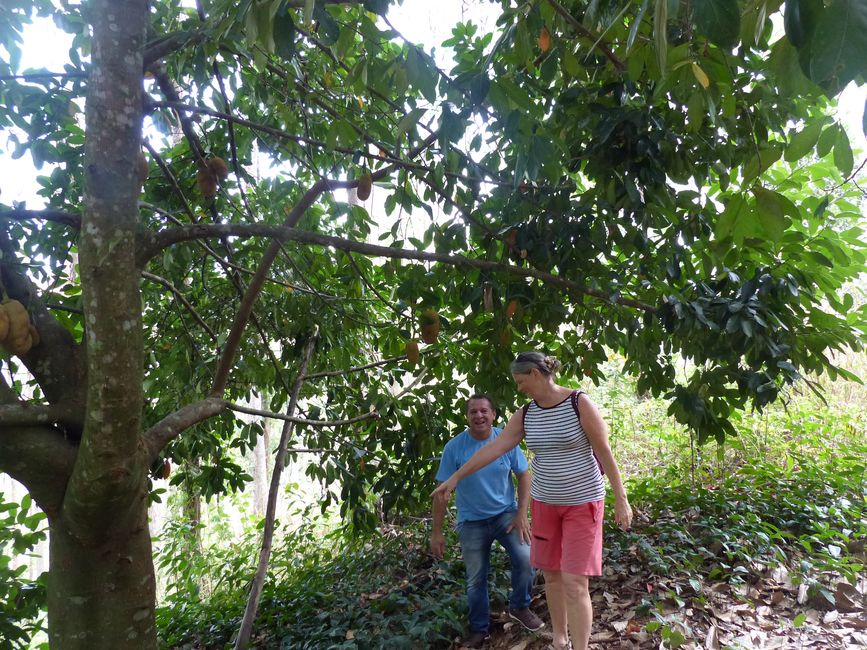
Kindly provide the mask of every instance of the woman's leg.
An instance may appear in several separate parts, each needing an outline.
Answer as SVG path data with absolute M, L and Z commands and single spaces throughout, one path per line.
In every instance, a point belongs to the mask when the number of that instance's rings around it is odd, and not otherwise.
M 592 603 L 589 592 L 589 581 L 587 576 L 562 573 L 561 578 L 562 590 L 565 597 L 565 606 L 572 638 L 575 650 L 587 650 L 591 633 L 593 612 Z
M 553 631 L 553 643 L 556 648 L 567 647 L 569 638 L 568 631 L 567 606 L 563 580 L 564 574 L 560 571 L 544 570 L 546 598 Z

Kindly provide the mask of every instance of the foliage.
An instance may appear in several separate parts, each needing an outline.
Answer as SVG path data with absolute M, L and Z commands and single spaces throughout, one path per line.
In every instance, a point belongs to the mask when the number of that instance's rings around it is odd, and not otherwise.
M 841 574 L 853 583 L 865 568 L 858 547 L 867 535 L 865 444 L 853 436 L 846 448 L 830 448 L 819 454 L 792 452 L 782 466 L 756 457 L 718 481 L 712 474 L 697 483 L 670 475 L 642 479 L 630 485 L 630 497 L 638 502 L 649 521 L 639 534 L 617 533 L 619 547 L 612 547 L 612 558 L 628 550 L 637 552 L 654 572 L 663 575 L 676 571 L 702 575 L 712 579 L 743 580 L 777 564 L 799 568 L 806 580 L 815 581 L 823 571 Z
M 44 575 L 32 581 L 26 578 L 27 565 L 22 562 L 38 543 L 46 538 L 44 523 L 46 517 L 40 512 L 33 512 L 32 497 L 25 495 L 21 503 L 7 502 L 0 496 L 0 638 L 8 648 L 26 648 L 34 633 L 41 629 L 45 608 L 45 584 Z
M 471 388 L 490 391 L 506 411 L 516 400 L 507 365 L 515 350 L 543 347 L 565 361 L 566 376 L 600 379 L 600 365 L 613 350 L 643 392 L 668 399 L 668 412 L 701 443 L 734 435 L 733 412 L 765 408 L 805 375 L 851 376 L 832 361 L 832 352 L 859 347 L 867 330 L 867 305 L 856 306 L 850 285 L 865 271 L 860 167 L 843 128 L 831 116 L 833 98 L 848 81 L 865 82 L 863 1 L 790 0 L 784 4 L 787 36 L 775 35 L 771 20 L 782 10 L 779 0 L 621 1 L 496 3 L 497 29 L 482 34 L 475 24 L 456 24 L 447 43 L 455 62 L 445 69 L 387 22 L 388 1 L 212 0 L 193 9 L 166 1 L 122 0 L 124 21 L 115 21 L 117 2 L 51 3 L 15 0 L 0 9 L 0 126 L 14 157 L 29 155 L 38 169 L 44 210 L 2 205 L 0 282 L 6 295 L 23 302 L 42 342 L 23 356 L 5 359 L 4 379 L 26 368 L 26 379 L 0 382 L 0 467 L 25 483 L 54 526 L 77 533 L 57 540 L 108 539 L 109 523 L 127 527 L 110 538 L 146 573 L 151 567 L 135 519 L 143 520 L 147 470 L 157 474 L 169 464 L 206 495 L 242 489 L 249 477 L 231 455 L 254 445 L 257 426 L 244 425 L 233 414 L 234 404 L 264 393 L 267 411 L 285 410 L 301 349 L 315 335 L 314 370 L 303 386 L 301 421 L 293 431 L 294 442 L 326 451 L 307 473 L 329 485 L 322 508 L 335 503 L 358 530 L 377 523 L 376 505 L 386 516 L 423 507 L 432 481 L 431 459 L 451 432 L 463 424 L 463 402 Z M 21 31 L 34 15 L 48 16 L 73 39 L 63 70 L 20 71 Z M 404 358 L 408 342 L 435 341 L 420 319 L 429 309 L 438 313 L 436 341 L 424 345 L 418 365 Z M 150 614 L 129 623 L 149 635 Z
M 353 539 L 332 535 L 323 536 L 319 524 L 310 520 L 285 537 L 275 555 L 263 596 L 255 637 L 260 647 L 287 648 L 388 648 L 445 647 L 463 630 L 463 566 L 459 561 L 434 564 L 426 551 L 428 527 L 415 524 L 384 528 L 374 534 Z M 246 575 L 252 570 L 248 565 L 242 572 L 233 570 L 236 563 L 247 563 L 254 554 L 254 536 L 228 549 L 216 550 L 215 563 L 229 572 L 209 599 L 198 600 L 180 592 L 172 595 L 158 612 L 161 647 L 221 648 L 228 642 L 236 631 L 244 607 Z M 508 563 L 504 553 L 495 555 L 494 569 L 500 585 L 508 584 L 505 575 Z M 499 597 L 504 600 L 506 594 L 500 588 Z

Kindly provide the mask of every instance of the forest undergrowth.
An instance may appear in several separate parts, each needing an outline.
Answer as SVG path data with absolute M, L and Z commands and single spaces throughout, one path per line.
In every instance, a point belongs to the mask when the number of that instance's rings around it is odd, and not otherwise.
M 858 649 L 867 645 L 865 551 L 867 535 L 867 458 L 860 386 L 849 396 L 838 389 L 827 406 L 814 397 L 796 396 L 762 414 L 742 414 L 738 419 L 739 436 L 724 446 L 697 446 L 665 416 L 658 401 L 629 397 L 616 385 L 599 387 L 600 401 L 611 423 L 614 450 L 628 477 L 628 491 L 637 516 L 631 532 L 616 531 L 608 511 L 603 577 L 591 581 L 596 618 L 591 648 L 758 648 Z M 463 568 L 456 539 L 452 535 L 445 560 L 437 561 L 427 552 L 428 521 L 423 517 L 392 520 L 371 534 L 324 526 L 311 508 L 303 525 L 284 535 L 274 553 L 254 636 L 256 647 L 299 650 L 342 649 L 456 648 L 465 628 Z M 185 558 L 161 556 L 162 568 L 176 578 L 158 613 L 162 648 L 229 648 L 242 614 L 259 536 L 255 528 L 231 543 L 205 549 L 209 594 L 197 593 L 203 567 Z M 547 646 L 546 628 L 536 635 L 519 630 L 503 615 L 508 590 L 507 557 L 496 550 L 492 582 L 492 649 L 533 650 Z M 537 578 L 533 608 L 547 620 L 542 577 Z

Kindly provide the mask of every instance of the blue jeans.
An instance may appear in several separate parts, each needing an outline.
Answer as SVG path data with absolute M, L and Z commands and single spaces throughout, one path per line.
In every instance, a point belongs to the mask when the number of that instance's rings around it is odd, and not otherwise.
M 509 555 L 511 567 L 511 591 L 508 605 L 512 609 L 522 609 L 529 606 L 531 599 L 531 590 L 535 574 L 530 564 L 530 546 L 520 540 L 518 532 L 515 528 L 507 534 L 506 530 L 515 517 L 516 511 L 508 511 L 488 519 L 461 522 L 457 528 L 467 575 L 467 591 L 470 627 L 471 631 L 488 633 L 490 618 L 490 609 L 488 587 L 488 576 L 490 565 L 490 552 L 494 540 L 498 540 Z

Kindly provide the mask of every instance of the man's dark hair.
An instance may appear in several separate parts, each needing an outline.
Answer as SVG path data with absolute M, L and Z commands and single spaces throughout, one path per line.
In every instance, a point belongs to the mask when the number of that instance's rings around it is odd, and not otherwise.
M 489 395 L 482 393 L 475 393 L 467 399 L 467 410 L 468 410 L 470 402 L 476 400 L 486 400 L 488 403 L 492 411 L 496 413 L 497 412 L 497 408 L 493 400 Z

